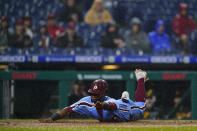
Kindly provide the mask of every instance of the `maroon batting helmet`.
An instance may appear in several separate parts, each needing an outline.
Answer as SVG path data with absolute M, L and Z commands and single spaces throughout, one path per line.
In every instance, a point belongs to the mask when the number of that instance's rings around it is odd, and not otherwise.
M 108 84 L 105 80 L 99 79 L 94 81 L 93 81 L 91 85 L 91 87 L 88 91 L 88 93 L 93 94 L 100 95 L 105 93 L 108 88 Z

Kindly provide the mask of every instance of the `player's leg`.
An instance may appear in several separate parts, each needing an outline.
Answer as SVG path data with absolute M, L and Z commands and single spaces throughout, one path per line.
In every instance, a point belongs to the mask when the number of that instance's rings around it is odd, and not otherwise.
M 135 92 L 135 102 L 145 102 L 145 84 L 144 84 L 147 79 L 147 73 L 146 72 L 141 70 L 140 68 L 139 70 L 137 69 L 135 70 L 135 74 L 137 81 L 137 88 Z
M 137 81 L 137 88 L 135 94 L 135 105 L 131 106 L 131 110 L 132 108 L 130 119 L 133 120 L 137 120 L 143 117 L 143 114 L 145 110 L 145 86 L 144 84 L 147 79 L 147 74 L 146 72 L 139 69 L 140 70 L 135 70 L 135 73 Z
M 137 100 L 138 101 L 142 101 L 138 98 L 142 98 L 142 100 L 145 96 L 145 90 L 144 81 L 145 83 L 148 79 L 147 74 L 146 72 L 141 70 L 140 68 L 139 70 L 137 69 L 136 68 L 135 73 L 138 83 L 137 85 L 137 89 L 135 95 L 136 96 L 135 99 L 136 97 L 135 102 Z M 121 99 L 124 98 L 129 98 L 130 100 L 129 93 L 128 91 L 124 91 L 122 94 Z M 144 80 L 139 80 L 142 79 Z
M 132 111 L 131 112 L 130 120 L 137 120 L 142 118 L 143 116 L 143 114 L 145 110 L 145 86 L 144 84 L 147 79 L 147 73 L 145 71 L 139 70 L 135 70 L 135 73 L 137 81 L 137 88 L 135 94 L 135 105 L 131 106 Z

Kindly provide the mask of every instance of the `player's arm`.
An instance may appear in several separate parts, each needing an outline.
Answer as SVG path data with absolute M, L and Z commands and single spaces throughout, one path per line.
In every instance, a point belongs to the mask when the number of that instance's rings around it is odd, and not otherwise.
M 97 101 L 95 105 L 96 108 L 98 109 L 102 109 L 112 111 L 116 110 L 117 108 L 116 104 L 112 102 L 103 102 Z
M 69 115 L 73 113 L 72 108 L 71 107 L 67 107 L 55 113 L 50 117 L 49 118 L 40 120 L 40 122 L 51 122 L 64 118 L 64 117 Z

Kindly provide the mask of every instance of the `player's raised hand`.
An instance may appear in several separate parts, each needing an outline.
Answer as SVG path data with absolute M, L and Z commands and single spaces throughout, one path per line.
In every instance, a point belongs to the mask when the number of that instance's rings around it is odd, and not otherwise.
M 40 119 L 39 121 L 42 123 L 52 123 L 54 121 L 50 118 L 45 118 L 47 119 Z

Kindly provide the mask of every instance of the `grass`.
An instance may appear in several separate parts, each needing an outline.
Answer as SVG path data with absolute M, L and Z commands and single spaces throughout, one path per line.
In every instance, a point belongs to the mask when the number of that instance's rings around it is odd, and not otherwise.
M 197 125 L 191 126 L 186 125 L 180 126 L 178 125 L 170 126 L 164 125 L 166 126 L 149 125 L 145 126 L 147 125 L 140 127 L 142 126 L 136 126 L 124 127 L 126 126 L 119 127 L 122 125 L 119 125 L 119 124 L 113 127 L 112 125 L 107 126 L 103 127 L 99 126 L 100 127 L 95 127 L 95 125 L 86 125 L 90 127 L 67 127 L 63 125 L 62 126 L 44 125 L 36 127 L 35 126 L 29 127 L 25 126 L 19 127 L 14 126 L 16 125 L 11 125 L 14 127 L 2 127 L 0 123 L 0 131 L 197 131 Z M 27 121 L 36 121 L 38 120 L 28 119 L 29 120 L 25 119 L 0 119 L 0 122 L 6 122 L 13 121 L 11 122 L 20 121 L 20 122 Z M 82 120 L 85 121 L 98 121 L 96 120 L 91 120 L 87 119 L 89 120 Z M 81 119 L 77 120 L 75 119 L 74 121 L 82 121 Z M 168 120 L 173 122 L 175 120 Z M 65 120 L 68 121 L 72 121 L 74 120 Z M 153 121 L 159 121 L 157 120 L 150 120 Z M 161 122 L 164 120 L 160 120 Z M 176 120 L 176 122 L 180 122 L 178 121 Z M 64 121 L 63 119 L 62 121 Z M 149 121 L 148 119 L 147 121 Z
M 35 119 L 0 119 L 0 122 L 4 122 L 13 121 L 38 121 Z
M 132 131 L 195 131 L 197 130 L 197 126 L 182 126 L 166 127 L 167 126 L 163 127 L 162 126 L 160 127 L 0 127 L 0 131 L 129 131 L 127 130 Z

